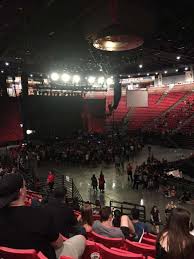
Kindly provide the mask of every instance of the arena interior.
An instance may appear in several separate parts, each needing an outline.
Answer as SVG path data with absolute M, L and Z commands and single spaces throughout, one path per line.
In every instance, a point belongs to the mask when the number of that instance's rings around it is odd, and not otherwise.
M 6 259 L 110 259 L 194 259 L 194 70 L 194 1 L 176 2 L 138 0 L 134 1 L 120 0 L 74 0 L 70 1 L 50 0 L 39 1 L 31 0 L 17 0 L 13 1 L 1 0 L 0 8 L 0 155 L 0 257 Z

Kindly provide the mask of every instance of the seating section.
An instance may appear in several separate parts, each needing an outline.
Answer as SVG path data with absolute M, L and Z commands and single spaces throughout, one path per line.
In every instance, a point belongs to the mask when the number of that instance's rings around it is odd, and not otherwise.
M 179 128 L 185 132 L 190 131 L 193 125 L 192 121 L 188 121 L 190 122 L 184 126 L 182 128 L 182 125 L 184 125 L 185 121 L 189 119 L 193 114 L 194 108 L 194 96 L 193 92 L 183 92 L 183 94 L 185 94 L 178 104 L 175 103 L 174 107 L 167 112 L 163 115 L 155 119 L 151 125 L 149 125 L 149 129 L 152 131 L 161 132 L 163 132 L 175 129 L 179 129 Z
M 127 118 L 129 131 L 135 131 L 144 128 L 151 131 L 163 131 L 167 129 L 171 130 L 177 128 L 187 120 L 193 113 L 194 95 L 193 90 L 194 84 L 186 84 L 184 85 L 175 85 L 171 90 L 168 86 L 158 87 L 150 87 L 148 90 L 148 107 L 141 107 L 127 108 L 126 101 L 126 94 L 122 91 L 122 96 L 117 108 L 111 115 L 106 117 L 106 129 L 108 130 L 112 129 L 113 121 L 115 126 L 121 127 L 124 120 Z M 106 99 L 106 113 L 109 114 L 109 106 L 113 100 L 113 93 L 111 92 L 107 92 Z M 187 132 L 191 129 L 194 131 L 194 120 L 192 120 L 182 128 Z
M 0 144 L 1 144 L 12 141 L 19 141 L 23 140 L 23 131 L 20 125 L 21 121 L 18 102 L 16 98 L 8 98 L 0 97 L 0 116 L 1 120 L 0 127 Z
M 104 259 L 110 258 L 113 259 L 125 258 L 132 259 L 145 259 L 143 258 L 151 259 L 155 259 L 155 248 L 156 236 L 149 233 L 145 233 L 142 242 L 148 239 L 152 242 L 152 245 L 147 244 L 143 243 L 139 243 L 126 240 L 119 238 L 110 238 L 104 237 L 93 232 L 92 233 L 93 241 L 87 240 L 86 243 L 86 247 L 82 259 L 89 259 L 92 253 L 99 253 L 101 257 L 99 258 Z M 27 250 L 13 249 L 4 247 L 0 247 L 0 258 L 9 259 L 47 259 L 42 253 L 38 253 L 34 250 Z M 73 259 L 72 257 L 63 256 L 59 259 Z M 64 241 L 68 240 L 64 237 Z
M 149 93 L 148 107 L 140 108 L 135 108 L 133 113 L 131 115 L 129 122 L 129 130 L 133 131 L 137 129 L 139 129 L 143 127 L 154 120 L 171 107 L 183 97 L 185 93 L 175 92 L 171 92 L 166 94 L 162 99 L 161 97 L 161 102 L 159 99 L 162 95 L 164 93 L 159 94 Z

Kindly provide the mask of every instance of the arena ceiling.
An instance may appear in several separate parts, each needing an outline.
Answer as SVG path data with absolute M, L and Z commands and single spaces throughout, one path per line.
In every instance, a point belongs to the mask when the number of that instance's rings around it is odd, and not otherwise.
M 46 72 L 60 69 L 72 72 L 85 73 L 101 73 L 112 74 L 116 73 L 127 75 L 132 73 L 141 74 L 159 71 L 163 71 L 168 68 L 174 70 L 194 63 L 194 1 L 190 0 L 181 1 L 151 0 L 118 0 L 118 16 L 120 21 L 130 26 L 131 30 L 144 38 L 144 44 L 140 47 L 136 49 L 128 51 L 115 53 L 111 52 L 105 52 L 95 49 L 90 42 L 90 37 L 93 32 L 96 32 L 111 24 L 110 0 L 52 0 L 0 0 L 0 64 L 2 70 L 6 60 L 10 63 L 10 69 L 16 69 L 22 65 L 27 66 L 31 71 Z M 139 64 L 143 64 L 143 68 L 139 69 Z M 177 61 L 177 56 L 182 57 Z

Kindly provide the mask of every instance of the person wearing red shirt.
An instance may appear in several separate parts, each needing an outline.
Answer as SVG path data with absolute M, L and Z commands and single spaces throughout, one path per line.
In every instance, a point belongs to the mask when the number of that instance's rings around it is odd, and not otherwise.
M 105 181 L 104 176 L 102 172 L 103 171 L 101 171 L 99 179 L 99 190 L 102 192 L 104 192 L 104 187 Z
M 52 191 L 54 186 L 55 180 L 55 176 L 53 172 L 51 171 L 49 171 L 47 178 L 47 184 L 50 190 L 51 191 Z

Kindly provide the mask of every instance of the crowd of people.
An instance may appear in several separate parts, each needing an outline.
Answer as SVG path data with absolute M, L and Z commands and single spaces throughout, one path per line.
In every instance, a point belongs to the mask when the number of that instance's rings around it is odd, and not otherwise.
M 106 206 L 101 208 L 95 212 L 98 216 L 98 220 L 94 220 L 94 212 L 89 202 L 83 204 L 80 212 L 75 212 L 65 201 L 66 194 L 64 189 L 55 189 L 51 196 L 47 200 L 35 205 L 29 207 L 25 206 L 26 192 L 25 182 L 20 173 L 8 174 L 3 176 L 0 182 L 0 206 L 1 210 L 0 219 L 0 246 L 5 246 L 18 249 L 34 249 L 43 253 L 49 259 L 53 259 L 60 258 L 61 255 L 70 256 L 77 259 L 84 253 L 86 243 L 86 239 L 91 231 L 106 237 L 113 238 L 119 237 L 125 239 L 133 240 L 135 242 L 140 242 L 145 232 L 149 234 L 150 230 L 147 224 L 139 219 L 140 212 L 136 207 L 132 208 L 130 216 L 122 214 L 121 211 L 112 209 Z M 160 232 L 158 228 L 161 223 L 160 214 L 158 209 L 155 205 L 150 212 L 150 220 L 158 234 L 156 245 L 156 258 L 191 259 L 193 258 L 194 245 L 193 228 L 191 221 L 191 215 L 189 211 L 183 208 L 177 208 L 172 204 L 165 210 L 168 210 L 168 216 L 165 223 Z M 63 236 L 68 238 L 65 242 Z

